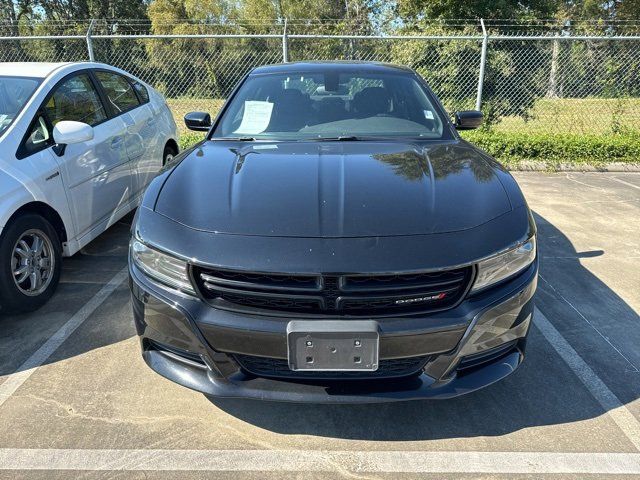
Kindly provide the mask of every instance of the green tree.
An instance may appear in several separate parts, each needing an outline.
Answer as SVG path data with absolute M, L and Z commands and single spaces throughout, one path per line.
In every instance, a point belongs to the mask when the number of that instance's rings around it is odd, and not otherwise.
M 285 17 L 289 23 L 288 32 L 319 33 L 371 33 L 369 17 L 372 5 L 378 0 L 332 0 L 321 2 L 314 0 L 246 0 L 238 2 L 231 0 L 153 0 L 149 6 L 148 12 L 154 34 L 244 33 L 251 34 L 283 32 Z M 282 44 L 279 38 L 236 38 L 232 39 L 185 39 L 151 40 L 146 43 L 149 60 L 156 83 L 169 97 L 179 96 L 224 98 L 243 75 L 253 67 L 266 63 L 276 63 L 282 61 Z M 290 59 L 337 58 L 350 47 L 343 42 L 331 39 L 323 42 L 302 40 L 290 41 Z
M 100 19 L 139 19 L 146 18 L 146 4 L 144 0 L 36 0 L 31 3 L 33 12 L 37 14 L 38 10 L 44 12 L 43 19 L 52 20 L 67 20 L 71 19 L 80 20 L 93 18 Z
M 547 18 L 556 12 L 558 5 L 558 0 L 426 0 L 397 0 L 397 13 L 404 20 L 410 23 L 416 23 L 423 19 L 471 19 L 475 18 L 496 19 L 513 19 L 525 16 L 530 17 Z
M 625 1 L 616 2 L 617 9 L 616 13 L 618 18 L 624 20 L 640 20 L 640 0 L 623 0 Z

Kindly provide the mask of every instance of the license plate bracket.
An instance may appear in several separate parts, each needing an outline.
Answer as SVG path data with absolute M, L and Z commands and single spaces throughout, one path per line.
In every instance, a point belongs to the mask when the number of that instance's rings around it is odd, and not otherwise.
M 295 320 L 289 322 L 287 326 L 288 361 L 290 369 L 296 371 L 374 371 L 378 369 L 379 359 L 379 334 L 377 322 L 370 320 L 340 321 L 315 321 Z

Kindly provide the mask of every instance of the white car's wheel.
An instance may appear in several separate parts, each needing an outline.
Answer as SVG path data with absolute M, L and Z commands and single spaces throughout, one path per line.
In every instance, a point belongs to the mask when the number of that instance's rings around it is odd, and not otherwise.
M 16 219 L 8 225 L 0 240 L 0 299 L 0 311 L 7 313 L 13 313 L 31 311 L 35 310 L 41 306 L 53 295 L 59 280 L 61 269 L 61 246 L 55 230 L 49 222 L 41 216 L 33 214 L 27 214 Z

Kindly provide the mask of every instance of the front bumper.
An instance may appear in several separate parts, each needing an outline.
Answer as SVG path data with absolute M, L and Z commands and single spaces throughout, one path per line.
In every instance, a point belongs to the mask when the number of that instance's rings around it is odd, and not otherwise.
M 393 359 L 423 355 L 430 358 L 418 374 L 397 379 L 353 380 L 297 380 L 260 377 L 247 373 L 236 360 L 235 354 L 281 359 L 286 357 L 286 326 L 288 320 L 284 318 L 246 315 L 214 309 L 198 299 L 169 290 L 143 276 L 134 265 L 129 265 L 135 325 L 139 336 L 145 361 L 155 371 L 170 380 L 208 395 L 219 397 L 237 397 L 282 401 L 326 403 L 364 403 L 420 399 L 445 399 L 468 393 L 489 385 L 509 375 L 519 366 L 524 357 L 526 339 L 533 313 L 533 299 L 537 284 L 537 261 L 518 276 L 500 285 L 470 297 L 453 309 L 428 315 L 380 319 L 380 359 Z

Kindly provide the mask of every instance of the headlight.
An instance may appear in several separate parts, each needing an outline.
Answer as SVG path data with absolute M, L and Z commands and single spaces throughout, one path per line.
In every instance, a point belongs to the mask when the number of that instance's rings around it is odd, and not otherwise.
M 132 261 L 148 276 L 166 285 L 180 290 L 195 296 L 195 292 L 191 284 L 187 271 L 187 266 L 186 262 L 154 249 L 144 244 L 137 239 L 133 239 L 130 246 L 130 253 Z
M 499 255 L 482 261 L 478 263 L 478 272 L 476 280 L 472 288 L 472 292 L 489 286 L 507 278 L 517 273 L 527 267 L 535 260 L 536 254 L 536 241 L 534 236 L 526 242 L 515 248 Z

